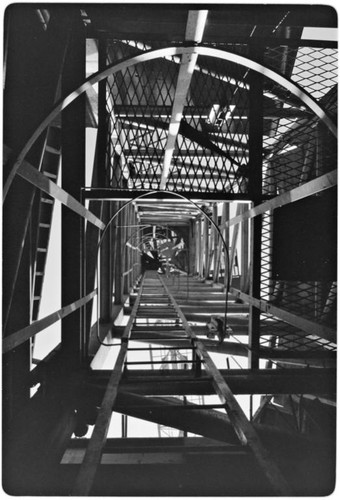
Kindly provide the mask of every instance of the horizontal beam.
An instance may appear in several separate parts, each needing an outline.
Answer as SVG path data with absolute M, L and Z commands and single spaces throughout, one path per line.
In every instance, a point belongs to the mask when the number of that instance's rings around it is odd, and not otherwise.
M 86 296 L 66 306 L 55 312 L 8 336 L 3 339 L 3 353 L 9 352 L 23 343 L 38 333 L 77 310 L 93 299 L 98 290 L 94 290 Z
M 337 170 L 332 171 L 323 175 L 289 191 L 258 205 L 243 213 L 225 222 L 225 227 L 229 227 L 251 218 L 253 218 L 266 212 L 313 195 L 337 185 Z
M 222 376 L 228 383 L 230 388 L 234 394 L 289 394 L 336 395 L 336 368 L 310 368 L 293 368 L 284 370 L 270 369 L 257 370 L 245 369 L 226 369 L 220 370 Z M 142 395 L 184 395 L 188 394 L 197 395 L 210 395 L 215 393 L 211 379 L 203 369 L 199 378 L 193 376 L 189 370 L 177 370 L 172 374 L 161 374 L 142 369 L 127 372 L 126 376 L 122 380 L 118 391 L 130 392 Z M 103 391 L 109 377 L 109 371 L 91 371 L 88 383 L 97 387 L 102 386 Z

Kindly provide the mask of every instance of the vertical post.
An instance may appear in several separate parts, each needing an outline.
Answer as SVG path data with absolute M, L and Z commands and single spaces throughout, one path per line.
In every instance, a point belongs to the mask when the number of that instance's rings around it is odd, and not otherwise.
M 205 279 L 208 279 L 209 273 L 209 222 L 208 220 L 205 216 L 203 221 L 204 227 L 203 232 L 204 230 L 204 275 Z
M 223 232 L 222 232 L 225 242 L 226 249 L 224 249 L 225 252 L 227 248 L 228 250 L 226 251 L 229 251 L 230 239 L 230 235 L 229 226 L 226 226 L 226 221 L 228 221 L 230 217 L 230 207 L 229 203 L 225 203 L 223 207 L 222 220 L 224 223 L 223 228 Z M 228 266 L 228 257 L 229 256 L 225 255 L 225 262 L 224 281 L 224 285 L 226 289 L 228 284 L 229 274 L 227 266 Z
M 212 227 L 213 235 L 213 281 L 217 283 L 217 279 L 218 273 L 217 274 L 216 271 L 219 265 L 218 253 L 219 237 L 217 231 L 213 228 Z M 218 225 L 218 205 L 214 203 L 213 210 L 213 220 L 217 227 Z
M 100 248 L 100 268 L 98 272 L 100 275 L 100 290 L 97 292 L 100 294 L 99 307 L 99 317 L 101 322 L 109 322 L 111 318 L 112 298 L 112 284 L 111 261 L 112 248 L 111 245 L 111 238 L 112 226 L 106 232 Z M 107 148 L 108 136 L 108 127 L 106 105 L 106 80 L 99 82 L 98 93 L 98 139 L 97 143 L 98 167 L 98 180 L 99 186 L 105 187 L 109 187 L 110 183 L 110 174 L 108 162 Z M 98 62 L 99 70 L 103 70 L 106 66 L 107 62 L 107 48 L 106 39 L 99 37 L 98 44 Z M 111 201 L 103 201 L 102 219 L 107 225 L 111 216 Z
M 81 187 L 85 185 L 85 95 L 81 95 L 62 112 L 62 188 L 75 198 L 80 201 Z M 80 258 L 81 254 L 80 225 L 79 216 L 63 206 L 62 211 L 62 306 L 72 303 L 79 298 L 81 293 L 80 286 L 81 271 Z M 84 26 L 79 13 L 75 11 L 73 15 L 73 26 L 69 48 L 66 57 L 62 79 L 62 92 L 65 96 L 85 79 L 85 39 Z M 80 360 L 81 341 L 82 337 L 80 333 L 81 311 L 77 310 L 62 320 L 62 351 L 69 368 L 74 367 Z
M 198 251 L 198 273 L 201 278 L 203 275 L 203 262 L 202 233 L 202 220 L 200 217 L 198 220 L 197 245 Z
M 197 232 L 196 225 L 197 227 L 196 220 L 195 222 L 194 220 L 190 222 L 189 231 L 189 253 L 188 272 L 189 274 L 194 275 L 196 274 L 196 260 L 197 256 L 196 235 L 196 230 Z
M 249 220 L 243 220 L 241 224 L 241 280 L 240 287 L 241 291 L 246 292 L 246 288 L 247 278 L 249 263 Z M 245 204 L 243 207 L 243 212 L 245 212 L 248 208 Z
M 250 75 L 249 106 L 249 164 L 251 165 L 249 179 L 249 193 L 254 205 L 260 204 L 262 200 L 262 169 L 263 127 L 263 76 L 252 71 Z M 250 294 L 256 298 L 260 298 L 261 272 L 261 248 L 262 216 L 258 216 L 252 219 L 252 234 L 251 249 L 252 275 L 250 281 Z M 253 306 L 250 306 L 249 321 L 249 367 L 255 369 L 259 367 L 260 327 L 260 310 Z M 257 58 L 262 52 L 261 48 L 252 49 L 257 53 L 252 55 Z

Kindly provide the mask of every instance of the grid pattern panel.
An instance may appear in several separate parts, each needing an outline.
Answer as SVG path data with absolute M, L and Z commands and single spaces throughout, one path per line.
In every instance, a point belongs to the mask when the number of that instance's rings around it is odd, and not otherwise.
M 269 314 L 261 314 L 260 321 L 261 330 L 260 347 L 275 349 L 295 351 L 307 351 L 314 352 L 327 350 L 333 352 L 337 351 L 335 343 L 325 339 L 313 335 L 309 335 L 305 332 Z
M 297 83 L 306 91 L 316 99 L 320 101 L 337 83 L 337 49 L 331 48 L 321 48 L 302 46 L 304 47 L 294 48 L 285 46 L 267 48 L 265 55 L 265 63 L 274 69 L 280 71 Z
M 274 246 L 273 242 L 274 214 L 271 210 L 262 215 L 261 254 L 261 299 L 267 301 L 283 310 L 310 321 L 332 328 L 336 328 L 336 306 L 337 284 L 326 280 L 320 281 L 293 281 L 278 279 L 273 275 L 273 268 Z M 337 347 L 334 343 L 317 336 L 312 336 L 285 322 L 269 314 L 261 314 L 260 327 L 260 347 L 268 347 L 280 349 L 318 351 L 330 350 L 335 351 Z M 287 255 L 285 258 L 294 260 L 295 256 Z
M 158 189 L 173 99 L 174 93 L 174 82 L 177 76 L 178 66 L 166 61 L 150 61 L 143 64 L 138 64 L 117 75 L 108 81 L 108 91 L 107 106 L 109 125 L 109 157 L 113 166 L 115 154 L 120 156 L 120 168 L 113 167 L 112 180 L 114 186 L 122 188 L 139 189 Z
M 243 81 L 246 69 L 208 57 L 199 59 L 185 106 L 168 179 L 167 189 L 178 191 L 225 193 L 247 193 L 248 137 L 248 87 Z M 108 78 L 107 89 L 107 105 L 109 137 L 107 155 L 111 170 L 111 185 L 117 188 L 144 189 L 158 189 L 163 166 L 164 155 L 180 63 L 180 57 L 168 57 L 131 67 L 121 73 Z M 147 50 L 159 48 L 168 45 L 165 43 L 126 41 L 111 41 L 108 47 L 108 63 L 130 57 Z M 246 52 L 246 45 L 237 45 L 234 49 L 238 52 Z M 213 44 L 231 51 L 234 46 Z
M 265 78 L 264 140 L 263 138 L 264 157 L 263 194 L 274 196 L 297 187 L 334 169 L 336 165 L 337 155 L 337 147 L 336 140 L 319 119 L 308 110 L 305 105 L 280 86 Z M 336 111 L 336 49 L 319 49 L 304 47 L 296 49 L 283 46 L 267 49 L 265 56 L 265 64 L 285 75 L 302 87 L 304 91 L 319 101 L 320 105 L 325 109 L 329 116 L 335 119 Z
M 191 116 L 185 116 L 177 140 L 173 169 L 169 181 L 173 183 L 180 182 L 183 190 L 189 186 L 189 190 L 210 192 L 233 193 L 245 193 L 247 189 L 246 172 L 249 159 L 248 136 L 248 88 L 243 82 L 245 70 L 240 66 L 211 58 L 200 56 L 187 98 L 186 109 L 191 109 Z

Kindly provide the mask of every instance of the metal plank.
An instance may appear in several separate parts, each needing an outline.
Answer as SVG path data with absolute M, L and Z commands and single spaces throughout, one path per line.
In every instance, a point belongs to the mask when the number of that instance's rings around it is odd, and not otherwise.
M 111 418 L 112 409 L 118 393 L 118 388 L 127 354 L 128 350 L 128 340 L 137 311 L 143 289 L 143 281 L 142 281 L 138 295 L 127 324 L 121 339 L 122 343 L 116 362 L 111 374 L 98 414 L 93 432 L 81 467 L 72 490 L 72 496 L 85 496 L 89 495 L 94 481 L 97 469 L 100 463 L 103 448 L 105 444 Z
M 165 190 L 171 166 L 172 159 L 178 133 L 180 128 L 181 120 L 183 116 L 184 106 L 187 100 L 187 96 L 198 56 L 194 51 L 190 54 L 183 54 L 179 70 L 171 117 L 169 126 L 167 142 L 165 148 L 164 155 L 163 168 L 160 183 L 160 190 Z M 201 42 L 208 11 L 206 10 L 188 11 L 188 18 L 185 36 L 185 40 L 197 43 Z
M 63 189 L 53 182 L 45 175 L 40 172 L 27 161 L 23 161 L 17 172 L 21 177 L 52 197 L 80 216 L 96 226 L 102 230 L 105 228 L 105 224 L 97 217 L 73 197 Z
M 38 333 L 75 311 L 90 301 L 96 294 L 98 290 L 94 290 L 86 296 L 68 305 L 53 313 L 14 333 L 3 339 L 3 352 L 5 353 L 15 348 Z
M 213 385 L 220 399 L 225 405 L 225 409 L 236 432 L 242 444 L 249 446 L 257 460 L 275 494 L 288 496 L 292 494 L 291 489 L 286 480 L 282 475 L 268 452 L 263 446 L 255 430 L 252 425 L 248 420 L 228 385 L 212 360 L 204 345 L 195 335 L 180 308 L 176 302 L 161 276 L 158 276 L 168 294 L 175 309 L 182 322 L 184 328 L 187 334 L 194 342 L 196 351 L 205 364 L 206 370 L 212 378 Z

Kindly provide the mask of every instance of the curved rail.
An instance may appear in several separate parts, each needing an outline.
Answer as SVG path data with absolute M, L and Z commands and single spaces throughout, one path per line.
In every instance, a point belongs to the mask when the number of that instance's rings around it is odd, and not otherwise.
M 4 186 L 3 197 L 4 202 L 17 171 L 30 149 L 45 129 L 58 115 L 63 110 L 73 102 L 77 97 L 85 92 L 93 86 L 111 75 L 124 70 L 134 65 L 155 59 L 165 57 L 170 57 L 178 55 L 187 55 L 194 54 L 217 58 L 238 64 L 253 70 L 274 81 L 284 87 L 301 100 L 328 128 L 332 132 L 334 136 L 337 136 L 337 128 L 333 121 L 315 99 L 305 92 L 300 86 L 281 74 L 249 58 L 233 53 L 209 47 L 203 47 L 198 45 L 187 47 L 169 47 L 150 51 L 108 66 L 107 68 L 92 75 L 86 79 L 83 83 L 64 98 L 60 100 L 57 104 L 40 124 L 28 140 L 18 155 L 13 161 L 7 178 Z

